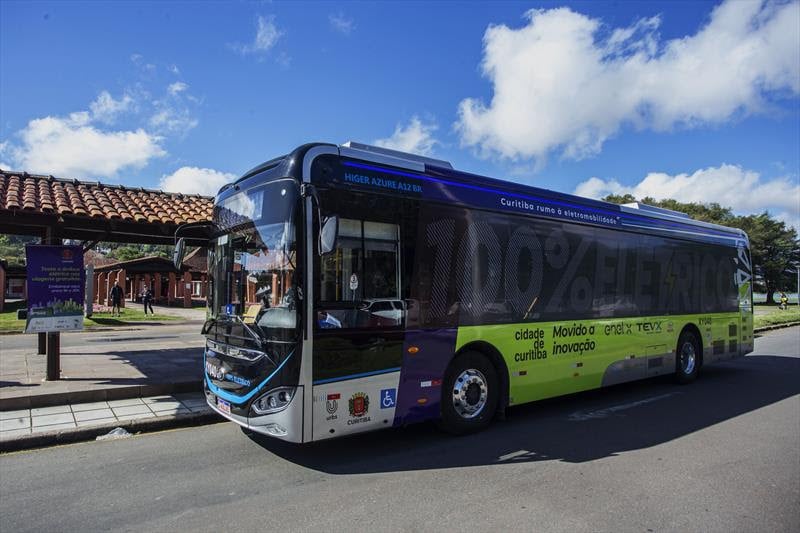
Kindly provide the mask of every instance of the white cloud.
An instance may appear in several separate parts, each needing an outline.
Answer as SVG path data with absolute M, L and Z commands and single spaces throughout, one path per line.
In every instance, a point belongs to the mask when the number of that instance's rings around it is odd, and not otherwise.
M 180 192 L 186 194 L 201 194 L 209 196 L 214 196 L 222 186 L 236 178 L 234 174 L 220 172 L 212 169 L 185 166 L 180 168 L 170 175 L 163 175 L 160 181 L 160 188 L 165 191 L 174 192 Z
M 134 104 L 133 98 L 128 94 L 124 94 L 121 99 L 115 100 L 108 91 L 103 91 L 98 95 L 97 99 L 90 104 L 90 110 L 94 119 L 107 124 L 112 124 L 119 114 L 123 113 L 131 109 Z
M 254 41 L 250 44 L 235 43 L 228 46 L 243 55 L 252 54 L 262 54 L 267 52 L 272 49 L 285 32 L 279 29 L 276 24 L 274 15 L 270 15 L 266 17 L 258 15 L 256 22 L 257 29 Z
M 173 83 L 168 86 L 168 93 L 173 96 L 178 94 L 187 90 L 189 86 L 183 82 L 179 81 Z
M 173 64 L 169 66 L 168 69 L 172 74 L 176 75 L 180 75 L 180 70 L 177 65 Z
M 494 86 L 490 103 L 471 98 L 460 101 L 457 127 L 463 145 L 477 147 L 482 156 L 498 155 L 509 159 L 544 159 L 552 151 L 560 151 L 563 157 L 577 159 L 599 153 L 604 142 L 626 125 L 656 131 L 719 123 L 740 115 L 765 111 L 770 98 L 800 93 L 800 3 L 740 2 L 729 0 L 713 10 L 709 22 L 694 35 L 661 42 L 658 33 L 660 17 L 640 20 L 629 27 L 609 30 L 602 22 L 566 8 L 528 11 L 528 25 L 515 30 L 504 25 L 491 26 L 485 31 L 482 71 Z
M 167 87 L 166 94 L 163 98 L 152 101 L 153 111 L 148 120 L 149 127 L 161 134 L 183 136 L 198 125 L 199 121 L 194 114 L 195 106 L 199 103 L 198 99 L 188 93 L 189 84 L 179 81 L 171 84 Z
M 784 222 L 788 226 L 793 227 L 800 235 L 800 210 L 796 210 L 793 212 L 787 212 L 783 211 L 779 212 L 771 212 L 771 215 L 777 219 Z
M 8 141 L 0 142 L 0 157 L 4 158 L 10 155 L 10 145 Z M 0 169 L 7 170 L 15 170 L 14 165 L 4 159 L 0 159 Z
M 576 195 L 600 199 L 609 194 L 630 194 L 639 199 L 649 196 L 658 200 L 671 198 L 683 202 L 717 203 L 725 207 L 731 207 L 734 212 L 741 214 L 759 213 L 768 210 L 772 213 L 780 214 L 782 219 L 795 224 L 800 216 L 800 183 L 797 179 L 781 178 L 762 180 L 759 174 L 735 165 L 723 164 L 718 167 L 712 167 L 698 170 L 691 174 L 683 174 L 671 175 L 659 172 L 651 172 L 640 182 L 632 186 L 627 186 L 614 179 L 606 180 L 593 177 L 579 184 L 574 191 Z
M 170 107 L 164 107 L 151 116 L 148 122 L 151 128 L 155 131 L 167 134 L 185 135 L 190 130 L 196 127 L 199 123 L 198 119 L 194 117 L 188 109 L 181 109 Z
M 202 101 L 189 93 L 189 84 L 182 81 L 174 81 L 160 89 L 161 93 L 157 98 L 153 96 L 148 83 L 140 82 L 128 87 L 116 98 L 107 90 L 102 90 L 86 110 L 77 111 L 64 116 L 47 116 L 33 119 L 11 138 L 0 142 L 0 159 L 12 169 L 70 177 L 111 179 L 126 169 L 145 167 L 152 159 L 166 155 L 164 144 L 170 138 L 181 137 L 198 125 L 197 110 Z M 140 67 L 145 64 L 143 56 L 132 54 L 131 62 Z
M 89 112 L 78 112 L 65 117 L 47 117 L 33 120 L 19 133 L 21 144 L 11 148 L 12 158 L 18 168 L 32 172 L 79 178 L 99 177 L 106 178 L 113 177 L 122 169 L 143 167 L 152 159 L 166 154 L 161 145 L 161 138 L 148 133 L 142 129 L 131 131 L 103 131 L 90 124 Z
M 134 53 L 130 55 L 130 60 L 141 72 L 141 73 L 151 78 L 155 75 L 158 69 L 155 64 L 146 62 L 144 56 L 138 53 Z
M 354 20 L 345 16 L 342 12 L 329 15 L 329 22 L 332 29 L 344 35 L 350 35 L 355 28 Z
M 413 116 L 407 125 L 398 124 L 394 132 L 391 137 L 376 140 L 372 143 L 378 146 L 396 150 L 424 155 L 430 155 L 435 145 L 439 143 L 432 135 L 439 127 L 434 123 L 423 123 L 417 116 Z

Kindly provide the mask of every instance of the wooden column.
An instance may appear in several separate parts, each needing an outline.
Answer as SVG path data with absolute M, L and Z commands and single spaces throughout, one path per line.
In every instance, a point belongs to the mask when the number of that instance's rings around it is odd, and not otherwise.
M 176 294 L 176 276 L 174 272 L 170 272 L 168 280 L 168 304 L 172 304 L 175 298 Z
M 105 304 L 108 297 L 108 292 L 109 290 L 107 282 L 108 278 L 108 272 L 101 272 L 97 274 L 98 278 L 98 282 L 97 303 L 101 304 Z
M 161 273 L 154 273 L 154 301 L 158 303 L 161 301 L 162 288 L 161 279 Z
M 256 293 L 256 283 L 248 279 L 246 282 L 245 301 L 243 304 L 247 304 L 254 303 L 256 300 L 255 291 Z M 243 309 L 246 309 L 246 305 L 243 305 Z
M 184 293 L 184 308 L 191 308 L 192 298 L 192 291 L 191 287 L 192 277 L 190 272 L 185 272 L 183 278 L 183 282 L 182 284 Z M 188 288 L 186 287 L 188 283 Z
M 201 278 L 201 297 L 206 300 L 207 294 L 207 275 L 202 273 Z
M 120 304 L 121 308 L 125 308 L 126 294 L 128 291 L 127 287 L 126 272 L 125 268 L 118 271 L 117 277 L 119 284 L 122 289 L 123 293 L 122 295 Z
M 6 289 L 6 276 L 5 269 L 1 263 L 0 265 L 0 313 L 4 310 L 5 297 Z

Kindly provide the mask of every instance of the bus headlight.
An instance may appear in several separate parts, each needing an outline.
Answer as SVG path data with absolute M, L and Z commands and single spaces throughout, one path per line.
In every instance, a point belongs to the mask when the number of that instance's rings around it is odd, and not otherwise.
M 251 408 L 254 413 L 258 415 L 264 415 L 274 413 L 285 409 L 289 404 L 293 398 L 296 390 L 294 387 L 281 387 L 271 390 L 260 397 L 252 404 Z

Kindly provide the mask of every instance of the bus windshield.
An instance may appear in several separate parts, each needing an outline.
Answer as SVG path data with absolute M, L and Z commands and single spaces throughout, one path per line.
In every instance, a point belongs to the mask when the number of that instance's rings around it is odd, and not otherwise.
M 215 209 L 214 218 L 219 234 L 212 242 L 209 255 L 209 272 L 213 285 L 209 307 L 210 319 L 204 330 L 211 337 L 225 336 L 225 343 L 245 345 L 254 344 L 260 346 L 263 341 L 290 341 L 296 338 L 298 322 L 299 276 L 297 272 L 297 257 L 296 234 L 298 196 L 296 184 L 289 180 L 279 180 L 253 190 L 238 193 L 220 202 Z

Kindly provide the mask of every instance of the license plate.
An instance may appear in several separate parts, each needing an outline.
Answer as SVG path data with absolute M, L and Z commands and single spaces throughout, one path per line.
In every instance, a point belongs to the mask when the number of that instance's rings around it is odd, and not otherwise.
M 231 407 L 229 402 L 224 400 L 220 398 L 217 398 L 217 406 L 220 411 L 230 414 L 231 411 Z

